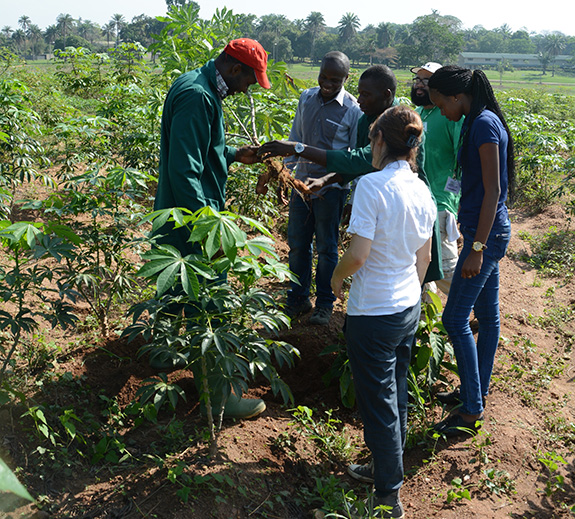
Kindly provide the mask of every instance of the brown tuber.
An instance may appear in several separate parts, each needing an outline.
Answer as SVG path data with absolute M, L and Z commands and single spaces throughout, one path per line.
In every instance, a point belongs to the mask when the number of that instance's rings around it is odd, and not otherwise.
M 265 195 L 268 190 L 268 183 L 272 181 L 277 181 L 281 189 L 292 188 L 303 198 L 310 196 L 312 192 L 302 181 L 293 177 L 289 169 L 285 167 L 282 160 L 275 158 L 268 158 L 263 160 L 263 162 L 266 166 L 266 171 L 259 176 L 256 188 L 256 193 L 258 194 Z

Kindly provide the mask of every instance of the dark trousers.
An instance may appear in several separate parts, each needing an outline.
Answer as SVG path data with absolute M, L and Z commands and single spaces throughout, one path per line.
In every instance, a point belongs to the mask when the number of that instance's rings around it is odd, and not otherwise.
M 407 428 L 408 384 L 407 377 L 411 354 L 411 347 L 420 316 L 420 303 L 397 314 L 378 316 L 347 316 L 345 330 L 348 354 L 350 361 L 355 385 L 358 408 L 364 425 L 364 439 L 373 456 L 376 495 L 384 497 L 399 489 L 403 482 L 403 452 L 405 444 Z

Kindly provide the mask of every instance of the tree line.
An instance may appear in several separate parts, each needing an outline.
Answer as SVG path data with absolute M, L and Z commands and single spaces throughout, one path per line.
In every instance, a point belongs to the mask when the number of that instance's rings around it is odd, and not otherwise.
M 571 69 L 575 69 L 575 37 L 558 32 L 540 34 L 521 29 L 513 32 L 507 23 L 490 31 L 479 25 L 466 30 L 458 18 L 432 10 L 431 14 L 418 17 L 410 24 L 399 24 L 383 21 L 376 25 L 370 24 L 360 31 L 360 18 L 350 11 L 341 16 L 337 27 L 327 27 L 322 12 L 312 11 L 304 18 L 292 20 L 283 15 L 269 14 L 258 17 L 252 14 L 236 14 L 242 35 L 259 40 L 275 60 L 289 62 L 317 61 L 327 52 L 336 48 L 346 53 L 354 63 L 381 63 L 397 67 L 404 67 L 425 61 L 454 62 L 461 52 L 538 54 L 542 63 L 551 63 L 558 54 L 573 55 Z M 148 48 L 167 23 L 165 17 L 152 17 L 144 14 L 134 17 L 129 23 L 122 14 L 114 14 L 108 23 L 102 26 L 89 20 L 75 19 L 70 14 L 60 14 L 54 24 L 42 30 L 27 16 L 21 16 L 15 29 L 5 25 L 0 31 L 0 46 L 24 58 L 28 58 L 68 47 L 84 47 L 95 52 L 102 52 L 121 43 L 137 42 Z M 199 20 L 199 4 L 185 0 L 166 0 L 168 11 L 187 5 Z

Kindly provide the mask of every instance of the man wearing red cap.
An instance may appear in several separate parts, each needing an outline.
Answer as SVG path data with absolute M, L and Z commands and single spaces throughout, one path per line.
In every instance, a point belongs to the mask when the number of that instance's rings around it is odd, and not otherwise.
M 258 83 L 264 88 L 271 88 L 266 74 L 267 53 L 257 41 L 245 38 L 230 41 L 219 56 L 202 67 L 183 74 L 175 80 L 168 93 L 163 107 L 158 185 L 153 210 L 182 207 L 195 211 L 207 205 L 220 212 L 225 207 L 225 187 L 228 175 L 228 166 L 235 161 L 251 164 L 259 161 L 256 154 L 257 147 L 245 146 L 237 149 L 226 144 L 222 104 L 223 98 L 241 92 L 246 93 L 249 86 Z M 175 246 L 183 256 L 201 252 L 200 244 L 188 242 L 189 234 L 185 227 L 175 229 L 169 223 L 159 230 L 157 243 Z M 231 394 L 225 408 L 225 417 L 246 418 L 260 414 L 266 408 L 262 400 L 240 399 Z M 156 357 L 151 359 L 151 364 L 159 369 L 174 367 L 169 351 L 158 350 Z

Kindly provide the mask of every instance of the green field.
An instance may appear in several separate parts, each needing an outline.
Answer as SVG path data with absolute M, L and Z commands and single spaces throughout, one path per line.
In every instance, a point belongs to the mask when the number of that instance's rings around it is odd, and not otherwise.
M 498 71 L 488 70 L 485 73 L 491 82 L 494 89 L 504 89 L 508 90 L 535 87 L 551 93 L 560 93 L 570 95 L 575 95 L 575 76 L 568 76 L 557 73 L 553 77 L 549 71 L 545 76 L 538 71 L 528 70 L 505 71 L 501 79 Z M 298 63 L 299 64 L 288 64 L 288 69 L 290 74 L 297 78 L 305 80 L 316 80 L 319 70 L 319 65 L 314 65 Z M 413 76 L 409 70 L 405 69 L 393 69 L 399 83 L 406 85 L 410 83 Z M 366 69 L 367 65 L 353 69 L 360 72 Z

